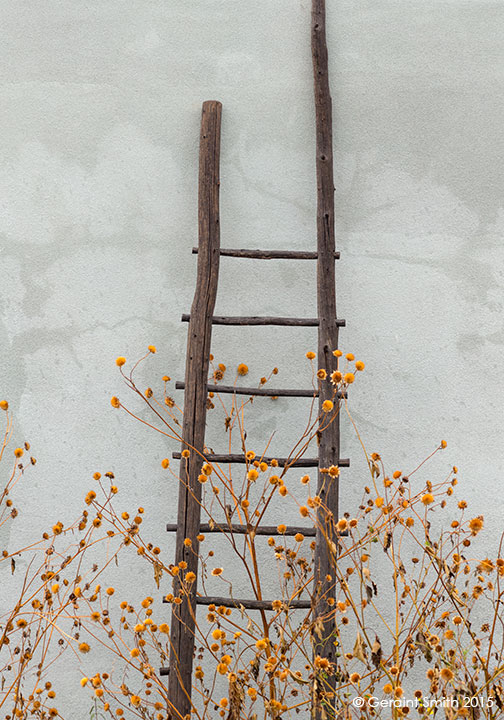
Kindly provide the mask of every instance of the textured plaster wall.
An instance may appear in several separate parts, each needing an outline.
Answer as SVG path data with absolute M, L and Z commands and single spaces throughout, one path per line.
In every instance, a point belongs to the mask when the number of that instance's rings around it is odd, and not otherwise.
M 183 379 L 186 328 L 178 319 L 191 305 L 195 275 L 197 160 L 201 101 L 222 100 L 222 246 L 314 249 L 315 237 L 314 134 L 308 0 L 93 0 L 89 2 L 2 0 L 0 179 L 0 395 L 9 399 L 16 421 L 16 438 L 31 441 L 38 463 L 18 493 L 23 512 L 20 522 L 2 529 L 1 544 L 13 548 L 58 518 L 69 519 L 78 512 L 95 470 L 116 472 L 124 506 L 145 505 L 147 532 L 170 554 L 173 541 L 163 533 L 164 522 L 175 519 L 175 485 L 160 468 L 160 459 L 175 447 L 110 408 L 110 394 L 124 395 L 113 361 L 119 353 L 136 360 L 149 342 L 159 347 L 140 380 L 154 386 L 163 373 Z M 334 0 L 328 3 L 328 30 L 334 111 L 337 241 L 343 259 L 337 265 L 339 314 L 348 320 L 340 344 L 366 361 L 367 370 L 352 389 L 350 406 L 369 449 L 381 451 L 390 468 L 410 469 L 444 437 L 450 446 L 431 467 L 433 480 L 455 462 L 460 466 L 462 492 L 475 512 L 486 515 L 488 554 L 502 528 L 503 388 L 502 384 L 504 229 L 503 44 L 504 6 L 500 0 Z M 223 258 L 217 312 L 311 315 L 315 314 L 315 271 L 309 263 L 235 261 Z M 309 382 L 304 352 L 317 344 L 314 330 L 215 328 L 213 348 L 217 359 L 231 366 L 245 360 L 256 379 L 278 364 L 283 387 Z M 248 437 L 262 439 L 279 427 L 276 455 L 294 438 L 307 409 L 301 400 L 256 403 Z M 342 477 L 342 509 L 353 508 L 366 477 L 362 453 L 347 423 L 342 444 L 353 465 Z M 89 709 L 87 699 L 73 700 L 70 681 L 65 701 L 78 717 Z M 0 591 L 0 606 L 9 604 L 8 575 Z M 151 575 L 138 576 L 150 589 Z

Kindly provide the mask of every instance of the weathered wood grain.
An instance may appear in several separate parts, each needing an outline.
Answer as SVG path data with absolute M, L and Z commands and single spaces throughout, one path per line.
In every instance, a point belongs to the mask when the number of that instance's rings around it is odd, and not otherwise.
M 219 454 L 205 453 L 204 457 L 208 462 L 223 463 L 250 464 L 243 454 Z M 304 457 L 296 459 L 292 458 L 280 458 L 276 458 L 279 467 L 285 467 L 287 464 L 293 467 L 319 467 L 319 458 L 306 458 Z M 350 467 L 350 460 L 346 458 L 341 458 L 338 463 L 340 468 Z M 269 464 L 273 458 L 269 457 L 258 458 L 257 459 Z M 177 451 L 172 453 L 173 459 L 181 459 L 181 453 Z
M 209 392 L 227 394 L 274 397 L 309 397 L 313 398 L 318 396 L 318 390 L 310 389 L 278 389 L 262 387 L 244 387 L 208 384 L 207 389 Z M 185 390 L 185 383 L 176 381 L 175 388 L 178 390 Z
M 182 446 L 203 451 L 205 434 L 207 389 L 212 324 L 211 320 L 215 304 L 218 283 L 220 236 L 219 201 L 219 171 L 221 120 L 222 105 L 215 100 L 203 103 L 200 139 L 198 213 L 199 248 L 196 288 L 191 311 L 191 321 L 188 329 Z M 192 596 L 177 607 L 177 613 L 172 613 L 170 668 L 168 688 L 169 699 L 176 711 L 171 714 L 173 718 L 181 718 L 190 713 L 194 640 L 196 582 Z M 191 452 L 190 457 L 181 462 L 176 544 L 176 563 L 185 560 L 189 570 L 198 573 L 198 536 L 200 525 L 200 511 L 201 485 L 198 480 L 202 461 L 196 452 Z M 183 545 L 186 537 L 191 538 L 193 544 L 190 550 Z M 175 593 L 179 589 L 175 581 Z
M 262 316 L 214 316 L 211 321 L 215 325 L 230 325 L 241 326 L 254 325 L 261 326 L 265 325 L 284 326 L 309 327 L 318 327 L 320 323 L 319 318 L 304 318 L 284 317 Z M 345 327 L 345 319 L 333 318 L 331 323 L 338 327 Z M 191 318 L 191 314 L 183 314 L 181 318 L 182 322 L 189 322 Z
M 335 273 L 334 257 L 335 245 L 332 108 L 328 70 L 328 55 L 326 39 L 326 15 L 325 0 L 312 0 L 312 18 L 311 31 L 316 129 L 317 219 L 317 303 L 319 319 L 318 344 L 318 366 L 330 373 L 337 368 L 337 360 L 332 353 L 338 346 L 338 326 L 336 308 Z M 338 479 L 319 472 L 317 494 L 322 498 L 322 506 L 318 512 L 316 543 L 314 566 L 314 616 L 323 619 L 322 642 L 314 635 L 314 654 L 326 657 L 331 663 L 336 661 L 336 648 L 334 642 L 334 612 L 327 601 L 334 594 L 333 583 L 326 581 L 326 575 L 333 575 L 329 541 L 337 542 L 331 520 L 338 517 L 339 495 Z M 339 464 L 340 440 L 339 414 L 321 435 L 319 449 L 319 469 Z M 315 696 L 311 716 L 316 720 L 332 715 L 331 711 L 326 714 Z M 330 397 L 330 388 L 322 384 L 319 396 L 319 407 L 322 415 L 322 403 Z M 335 686 L 334 676 L 329 676 L 321 689 L 330 692 Z
M 221 248 L 220 253 L 221 256 L 256 259 L 288 259 L 311 260 L 316 260 L 318 256 L 318 252 L 308 251 L 276 250 L 246 249 L 239 249 Z M 340 258 L 340 252 L 335 251 L 334 256 L 335 260 Z M 193 246 L 192 253 L 198 254 L 198 248 Z

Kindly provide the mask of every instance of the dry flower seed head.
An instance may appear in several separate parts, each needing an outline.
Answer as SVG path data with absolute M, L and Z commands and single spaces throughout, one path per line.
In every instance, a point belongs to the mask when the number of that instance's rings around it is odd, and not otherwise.
M 333 402 L 330 400 L 325 400 L 322 405 L 322 412 L 327 413 L 331 412 L 334 406 Z
M 161 462 L 161 465 L 163 469 L 167 469 L 168 468 L 170 464 L 170 460 L 168 458 L 164 458 Z
M 184 546 L 189 547 L 193 546 L 192 545 L 192 540 L 188 537 L 184 539 Z
M 365 368 L 365 363 L 361 361 L 356 361 L 355 366 L 356 370 L 359 371 L 363 371 Z
M 285 485 L 283 485 L 278 488 L 278 490 L 279 494 L 283 497 L 285 497 L 288 493 L 288 491 Z
M 237 372 L 239 376 L 244 376 L 248 374 L 249 370 L 248 366 L 244 363 L 240 363 L 237 368 Z
M 434 495 L 431 493 L 427 493 L 422 496 L 421 500 L 424 505 L 428 505 L 434 502 Z
M 25 451 L 21 448 L 17 448 L 14 450 L 14 454 L 16 458 L 20 458 L 23 456 L 24 452 Z
M 325 380 L 327 376 L 327 373 L 325 369 L 319 369 L 317 372 L 317 377 L 322 380 Z
M 192 583 L 196 580 L 196 576 L 194 572 L 191 571 L 186 574 L 185 579 L 187 583 Z
M 337 370 L 333 372 L 332 372 L 330 376 L 331 382 L 333 385 L 337 385 L 341 381 L 343 377 L 341 372 Z
M 348 522 L 345 518 L 341 518 L 337 523 L 336 527 L 338 532 L 344 532 L 348 527 Z
M 121 407 L 120 406 L 120 401 L 118 397 L 114 396 L 110 400 L 112 407 L 117 408 Z
M 4 400 L 3 400 L 1 401 L 0 402 L 0 409 L 4 410 L 2 411 L 7 411 L 9 406 L 8 401 Z
M 150 399 L 153 395 L 153 391 L 152 388 L 148 387 L 145 391 L 144 393 L 146 398 Z
M 83 642 L 79 644 L 79 651 L 83 653 L 87 653 L 90 651 L 90 647 L 87 643 Z
M 345 356 L 348 361 L 353 361 L 355 358 L 353 354 L 351 353 L 347 353 L 346 356 Z
M 190 454 L 190 451 L 188 449 L 184 449 L 181 454 L 183 458 L 189 458 Z
M 281 524 L 277 526 L 277 532 L 280 534 L 285 534 L 285 533 L 287 529 L 285 525 L 283 524 Z
M 306 358 L 310 360 L 310 361 L 314 359 L 315 359 L 316 355 L 313 351 L 308 351 L 306 354 Z
M 309 515 L 309 511 L 307 507 L 305 506 L 301 506 L 299 509 L 300 514 L 302 517 L 306 517 Z
M 252 461 L 254 460 L 256 456 L 255 452 L 250 450 L 246 452 L 245 456 L 248 461 Z
M 214 576 L 220 576 L 223 572 L 223 568 L 219 567 L 220 568 L 214 568 L 211 573 L 213 577 Z
M 440 676 L 442 680 L 446 683 L 447 683 L 453 680 L 455 676 L 452 670 L 448 667 L 443 667 L 440 672 Z
M 149 352 L 154 354 L 157 351 L 156 346 L 152 345 L 149 345 L 148 348 Z
M 443 450 L 444 449 L 447 447 L 447 442 L 445 440 L 441 440 L 440 446 Z
M 338 349 L 337 349 L 333 351 L 333 355 L 338 358 L 341 357 L 342 357 L 342 351 Z
M 259 474 L 255 468 L 253 468 L 248 471 L 247 476 L 248 480 L 252 482 L 256 481 L 259 475 Z
M 343 377 L 344 382 L 347 384 L 351 384 L 354 382 L 355 378 L 354 374 L 349 372 L 350 373 L 346 373 Z
M 471 531 L 472 534 L 475 535 L 482 530 L 484 522 L 483 517 L 484 516 L 478 516 L 478 517 L 471 519 L 469 523 L 469 527 Z
M 301 483 L 304 484 L 308 484 L 310 481 L 310 477 L 307 475 L 306 475 L 301 478 Z
M 122 367 L 126 362 L 126 358 L 122 356 L 120 356 L 116 358 L 116 364 L 118 367 Z
M 205 484 L 207 481 L 208 483 L 208 476 L 204 474 L 200 474 L 198 477 L 198 481 L 202 484 Z
M 333 465 L 331 466 L 330 466 L 328 471 L 330 476 L 333 477 L 338 477 L 340 474 L 340 470 L 338 466 Z

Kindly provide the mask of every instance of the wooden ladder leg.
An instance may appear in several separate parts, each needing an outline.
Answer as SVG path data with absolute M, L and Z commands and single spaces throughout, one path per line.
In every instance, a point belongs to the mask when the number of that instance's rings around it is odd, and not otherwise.
M 187 346 L 182 450 L 190 449 L 190 457 L 181 459 L 176 544 L 176 564 L 183 560 L 187 563 L 187 570 L 198 574 L 198 567 L 201 485 L 198 481 L 204 447 L 208 374 L 213 312 L 217 293 L 220 247 L 219 202 L 219 165 L 222 104 L 216 100 L 203 103 L 200 140 L 198 217 L 199 239 L 196 290 L 191 310 Z M 172 613 L 169 688 L 170 711 L 174 719 L 183 718 L 191 712 L 191 695 L 194 643 L 196 581 L 188 600 L 184 599 L 181 605 L 175 605 Z M 188 537 L 192 542 L 192 547 L 186 547 L 184 541 Z M 175 579 L 174 592 L 178 593 L 180 586 Z
M 312 49 L 316 119 L 317 220 L 317 299 L 319 320 L 318 341 L 318 367 L 327 371 L 328 375 L 337 369 L 337 360 L 332 353 L 338 346 L 338 326 L 336 318 L 335 267 L 334 260 L 335 246 L 334 193 L 332 131 L 332 108 L 328 72 L 328 54 L 326 42 L 325 15 L 325 0 L 312 0 Z M 318 494 L 322 500 L 322 508 L 318 512 L 314 569 L 314 619 L 321 621 L 319 629 L 323 639 L 314 636 L 314 653 L 334 663 L 336 652 L 334 641 L 334 610 L 328 602 L 329 598 L 334 597 L 334 582 L 326 578 L 335 574 L 331 567 L 335 560 L 330 541 L 337 547 L 337 538 L 331 536 L 334 525 L 331 521 L 333 516 L 337 521 L 339 497 L 338 478 L 319 472 L 321 468 L 338 465 L 340 456 L 339 413 L 321 434 L 319 452 Z M 333 716 L 331 712 L 324 712 L 315 689 L 312 708 L 312 717 L 316 720 Z M 322 409 L 323 402 L 333 397 L 330 383 L 321 383 L 319 397 L 319 409 L 322 417 L 327 418 Z M 323 692 L 334 693 L 335 681 L 334 675 L 327 678 L 319 689 Z M 325 707 L 334 707 L 334 701 L 330 700 Z

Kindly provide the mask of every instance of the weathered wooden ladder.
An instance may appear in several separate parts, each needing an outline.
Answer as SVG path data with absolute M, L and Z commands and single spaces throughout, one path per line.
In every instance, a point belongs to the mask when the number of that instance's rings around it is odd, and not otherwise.
M 192 448 L 189 457 L 185 459 L 180 451 L 172 455 L 181 460 L 180 476 L 187 480 L 180 483 L 177 524 L 167 525 L 167 530 L 176 532 L 176 563 L 186 561 L 188 570 L 198 574 L 199 534 L 226 530 L 237 533 L 247 532 L 247 527 L 240 525 L 213 526 L 201 523 L 201 485 L 198 480 L 204 458 L 211 463 L 246 463 L 245 455 L 205 454 L 205 429 L 208 392 L 271 396 L 314 397 L 314 390 L 251 388 L 207 384 L 212 325 L 242 325 L 318 326 L 318 367 L 330 373 L 337 367 L 333 351 L 338 345 L 338 329 L 346 323 L 336 317 L 335 276 L 335 260 L 340 257 L 335 248 L 332 128 L 332 107 L 329 85 L 325 22 L 325 0 L 312 0 L 312 47 L 316 116 L 317 219 L 317 251 L 221 249 L 220 242 L 219 197 L 219 166 L 222 105 L 215 100 L 203 103 L 200 140 L 199 177 L 199 246 L 192 251 L 198 254 L 196 289 L 190 315 L 182 315 L 182 321 L 189 322 L 185 382 L 176 384 L 177 389 L 185 389 L 182 448 Z M 217 291 L 220 256 L 266 260 L 272 259 L 317 260 L 317 318 L 255 317 L 231 317 L 213 316 Z M 196 606 L 212 603 L 254 609 L 271 610 L 271 601 L 205 597 L 198 594 L 195 582 L 189 601 L 177 606 L 172 615 L 169 678 L 169 699 L 178 713 L 172 717 L 183 718 L 190 715 Z M 324 624 L 324 640 L 316 652 L 331 661 L 335 659 L 332 612 L 328 601 L 335 592 L 326 577 L 331 573 L 327 535 L 333 533 L 321 513 L 317 527 L 288 528 L 285 534 L 292 535 L 301 530 L 305 536 L 315 536 L 314 582 L 317 589 L 312 600 L 293 600 L 291 608 L 312 608 L 314 618 L 322 617 Z M 318 493 L 325 507 L 338 517 L 338 478 L 332 478 L 319 470 L 334 465 L 349 467 L 349 461 L 340 458 L 339 415 L 321 434 L 317 458 L 277 458 L 279 466 L 294 464 L 298 467 L 318 467 Z M 333 395 L 329 383 L 320 383 L 319 407 Z M 260 526 L 254 531 L 259 535 L 277 535 L 277 528 Z M 183 543 L 186 537 L 193 541 L 190 548 Z M 320 719 L 320 711 L 314 708 L 313 716 Z

